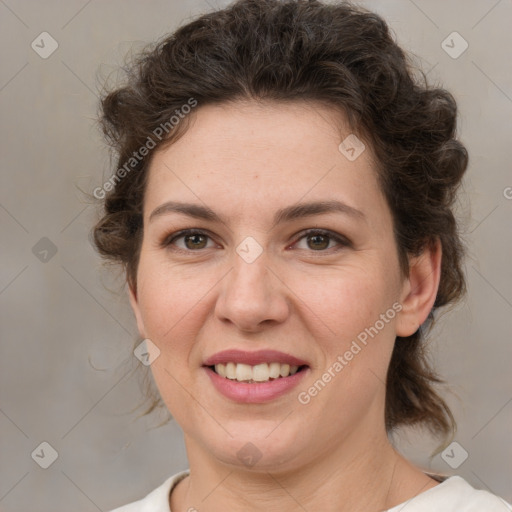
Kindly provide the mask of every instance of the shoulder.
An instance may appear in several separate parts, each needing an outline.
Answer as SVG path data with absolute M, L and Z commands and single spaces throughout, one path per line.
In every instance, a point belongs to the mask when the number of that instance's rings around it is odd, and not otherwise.
M 172 489 L 175 485 L 184 478 L 189 475 L 189 470 L 185 470 L 170 477 L 166 480 L 158 487 L 152 491 L 140 500 L 133 502 L 110 511 L 111 512 L 171 512 L 169 506 L 169 496 Z
M 402 504 L 388 510 L 387 512 L 400 512 L 407 504 L 407 512 L 430 512 L 433 510 L 440 512 L 512 512 L 512 506 L 499 497 L 487 491 L 474 489 L 466 480 L 459 476 L 452 476 L 447 478 L 440 484 L 422 493 Z

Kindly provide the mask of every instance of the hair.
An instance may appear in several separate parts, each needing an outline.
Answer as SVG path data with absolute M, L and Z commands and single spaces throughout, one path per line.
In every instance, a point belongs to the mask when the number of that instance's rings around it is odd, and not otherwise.
M 387 374 L 385 412 L 385 423 L 388 434 L 400 426 L 425 426 L 436 436 L 445 438 L 455 432 L 455 421 L 449 407 L 434 388 L 442 381 L 429 365 L 424 326 L 433 324 L 435 310 L 462 298 L 466 290 L 462 264 L 464 249 L 453 212 L 456 192 L 468 164 L 467 150 L 456 138 L 457 107 L 453 95 L 441 88 L 428 85 L 425 73 L 417 73 L 380 16 L 346 2 L 330 5 L 313 0 L 239 0 L 226 8 L 202 15 L 139 53 L 129 66 L 125 84 L 102 94 L 100 120 L 105 137 L 117 156 L 117 173 L 104 196 L 102 217 L 93 229 L 94 244 L 102 256 L 123 265 L 128 283 L 135 288 L 138 262 L 143 231 L 142 209 L 149 166 L 153 153 L 183 136 L 193 115 L 181 116 L 169 130 L 170 120 L 194 102 L 199 106 L 248 100 L 282 102 L 309 101 L 325 104 L 344 112 L 353 130 L 370 144 L 377 159 L 376 174 L 391 211 L 401 272 L 407 277 L 409 270 L 409 259 L 439 240 L 442 248 L 441 278 L 435 302 L 425 324 L 409 337 L 397 337 Z M 141 158 L 150 141 L 153 147 Z

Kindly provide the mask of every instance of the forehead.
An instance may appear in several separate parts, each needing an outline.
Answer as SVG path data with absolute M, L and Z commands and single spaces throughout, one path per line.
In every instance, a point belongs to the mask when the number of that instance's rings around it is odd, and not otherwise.
M 246 212 L 253 210 L 274 209 L 304 200 L 338 199 L 360 210 L 386 208 L 377 182 L 373 155 L 368 144 L 357 158 L 352 159 L 353 153 L 340 152 L 340 142 L 348 140 L 347 145 L 357 142 L 341 112 L 323 105 L 302 102 L 282 103 L 245 102 L 198 107 L 185 134 L 177 141 L 154 155 L 151 165 L 146 197 L 146 213 L 165 201 L 177 199 L 219 206 L 225 211 L 232 208 L 234 214 L 243 207 Z M 362 146 L 354 148 L 360 152 Z

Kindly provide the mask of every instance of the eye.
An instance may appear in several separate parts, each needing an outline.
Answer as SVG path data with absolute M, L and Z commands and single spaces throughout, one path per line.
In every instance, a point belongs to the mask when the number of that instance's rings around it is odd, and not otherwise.
M 166 237 L 161 243 L 162 248 L 169 248 L 171 245 L 173 249 L 185 252 L 195 252 L 216 246 L 209 234 L 204 231 L 189 229 L 177 232 Z M 329 231 L 316 229 L 312 229 L 302 233 L 295 244 L 295 247 L 302 250 L 310 250 L 316 252 L 324 252 L 336 246 L 345 247 L 351 246 L 351 242 L 347 238 Z M 301 243 L 306 246 L 300 247 Z M 212 245 L 207 245 L 210 241 Z
M 178 249 L 184 251 L 195 251 L 211 247 L 207 247 L 208 239 L 213 243 L 209 235 L 202 231 L 194 230 L 184 230 L 165 238 L 161 244 L 163 247 L 174 246 Z M 177 243 L 178 240 L 182 243 Z
M 322 252 L 332 248 L 337 244 L 342 247 L 346 247 L 351 245 L 350 241 L 344 237 L 325 230 L 312 229 L 305 232 L 298 240 L 297 245 L 304 239 L 306 247 L 297 247 L 300 249 L 310 249 L 316 252 Z

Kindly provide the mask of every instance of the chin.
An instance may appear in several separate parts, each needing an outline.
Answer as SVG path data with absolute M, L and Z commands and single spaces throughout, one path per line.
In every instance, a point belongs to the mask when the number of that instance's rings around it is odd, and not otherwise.
M 268 472 L 285 471 L 296 468 L 298 457 L 304 454 L 308 442 L 302 437 L 303 443 L 297 444 L 298 432 L 292 433 L 289 428 L 281 430 L 282 426 L 269 428 L 269 422 L 264 422 L 264 426 L 256 432 L 254 422 L 249 429 L 242 424 L 236 429 L 232 427 L 230 431 L 233 437 L 225 436 L 221 439 L 211 439 L 205 444 L 210 447 L 209 451 L 216 459 L 229 466 L 236 467 L 238 470 L 245 467 L 250 472 Z

